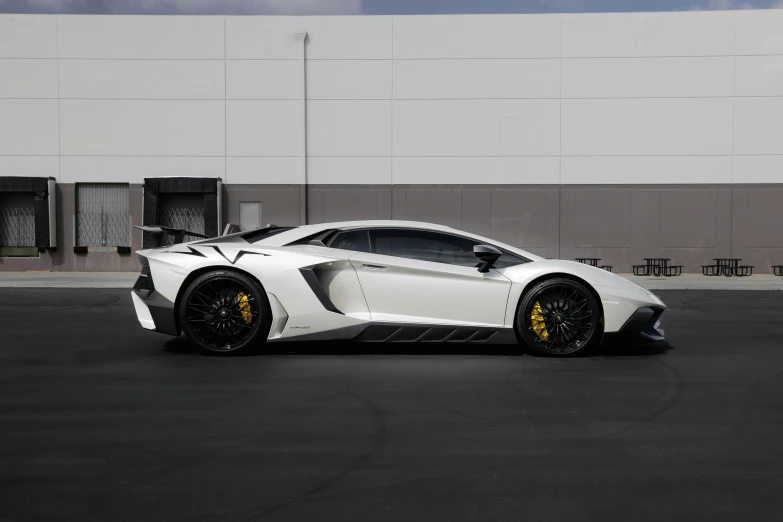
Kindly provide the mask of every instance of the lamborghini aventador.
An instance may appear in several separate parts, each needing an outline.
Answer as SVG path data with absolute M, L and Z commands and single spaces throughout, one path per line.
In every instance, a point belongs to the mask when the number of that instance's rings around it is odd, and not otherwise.
M 175 336 L 183 333 L 204 351 L 227 353 L 254 348 L 265 342 L 316 340 L 348 340 L 374 342 L 464 343 L 520 343 L 533 352 L 553 356 L 571 356 L 599 345 L 604 337 L 613 333 L 650 341 L 664 340 L 659 319 L 666 306 L 657 296 L 626 279 L 601 269 L 565 260 L 546 259 L 494 240 L 440 225 L 400 221 L 357 221 L 289 227 L 274 226 L 139 251 L 142 272 L 131 293 L 138 318 L 144 328 Z M 157 236 L 174 235 L 176 242 L 193 233 L 161 227 L 138 227 Z

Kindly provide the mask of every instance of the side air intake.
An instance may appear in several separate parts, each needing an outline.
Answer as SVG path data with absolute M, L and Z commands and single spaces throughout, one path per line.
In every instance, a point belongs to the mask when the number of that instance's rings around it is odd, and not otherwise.
M 300 268 L 299 270 L 305 280 L 310 287 L 314 294 L 319 300 L 326 310 L 339 314 L 344 315 L 332 302 L 323 286 L 319 280 L 315 272 L 316 265 Z

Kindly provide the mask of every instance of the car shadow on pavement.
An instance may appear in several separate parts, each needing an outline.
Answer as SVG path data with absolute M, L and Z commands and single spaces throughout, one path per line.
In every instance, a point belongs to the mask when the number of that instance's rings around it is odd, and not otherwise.
M 640 356 L 661 355 L 675 348 L 667 340 L 656 342 L 639 344 L 610 340 L 612 341 L 605 341 L 601 347 L 600 355 L 611 357 L 624 356 Z
M 272 355 L 474 355 L 497 356 L 539 356 L 527 352 L 524 347 L 519 345 L 446 343 L 366 343 L 347 341 L 323 341 L 267 343 L 248 351 L 235 354 L 201 353 L 199 347 L 182 336 L 165 341 L 163 352 L 175 354 L 190 355 L 250 357 Z M 608 341 L 600 347 L 578 357 L 605 356 L 647 356 L 664 354 L 672 348 L 667 341 L 637 345 L 619 341 Z

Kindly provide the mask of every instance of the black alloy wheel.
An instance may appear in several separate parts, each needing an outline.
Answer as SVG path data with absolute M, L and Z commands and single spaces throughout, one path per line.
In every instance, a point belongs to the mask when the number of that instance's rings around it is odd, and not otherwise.
M 570 279 L 557 278 L 543 281 L 534 286 L 522 299 L 518 308 L 516 322 L 517 333 L 525 342 L 529 349 L 539 354 L 558 357 L 570 356 L 584 352 L 601 339 L 601 313 L 595 298 L 583 285 Z
M 216 270 L 200 276 L 189 285 L 182 298 L 179 312 L 180 324 L 187 337 L 197 344 L 204 351 L 216 353 L 235 353 L 243 351 L 266 338 L 271 322 L 271 313 L 266 295 L 257 283 L 247 276 L 241 273 L 223 270 Z

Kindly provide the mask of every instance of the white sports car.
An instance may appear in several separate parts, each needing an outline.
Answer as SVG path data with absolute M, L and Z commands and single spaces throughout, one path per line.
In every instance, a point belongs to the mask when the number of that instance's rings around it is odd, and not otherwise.
M 403 221 L 358 221 L 290 227 L 275 226 L 138 252 L 143 268 L 131 295 L 142 327 L 171 335 L 184 334 L 205 351 L 232 353 L 265 342 L 312 340 L 346 340 L 383 342 L 468 343 L 524 343 L 531 351 L 552 356 L 570 356 L 600 343 L 605 334 L 618 333 L 653 341 L 663 340 L 659 319 L 666 306 L 653 294 L 630 281 L 599 268 L 564 260 L 549 260 L 481 236 L 438 225 Z M 139 227 L 149 232 L 174 234 L 181 241 L 186 231 L 152 227 Z

